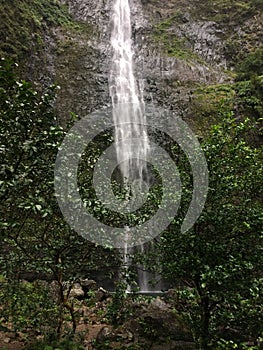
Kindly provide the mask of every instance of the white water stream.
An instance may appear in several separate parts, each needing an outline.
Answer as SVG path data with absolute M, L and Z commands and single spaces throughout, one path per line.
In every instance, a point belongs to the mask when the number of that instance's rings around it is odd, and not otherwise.
M 114 4 L 112 16 L 112 24 L 111 43 L 113 51 L 112 64 L 109 81 L 110 87 L 110 92 L 113 108 L 113 116 L 115 128 L 115 138 L 117 158 L 124 180 L 129 182 L 138 181 L 143 181 L 143 173 L 145 169 L 147 154 L 150 148 L 146 129 L 145 125 L 144 106 L 143 98 L 140 94 L 137 82 L 134 75 L 133 64 L 133 59 L 130 5 L 128 0 L 114 0 Z
M 131 14 L 129 0 L 114 0 L 112 15 L 112 23 L 111 42 L 113 54 L 109 79 L 110 95 L 112 100 L 113 110 L 113 116 L 115 128 L 115 139 L 117 158 L 124 183 L 131 187 L 136 182 L 140 189 L 143 183 L 147 182 L 147 170 L 146 165 L 147 155 L 150 150 L 150 145 L 145 124 L 144 105 L 144 101 L 134 74 L 133 65 L 132 33 L 131 24 Z M 129 229 L 125 228 L 126 235 L 125 239 L 127 243 L 124 250 L 124 257 L 125 269 L 127 270 L 130 261 L 129 256 L 131 249 L 128 249 L 129 233 Z M 146 277 L 146 272 L 142 270 L 138 272 L 139 286 L 143 291 L 147 286 Z M 139 251 L 144 252 L 143 245 Z

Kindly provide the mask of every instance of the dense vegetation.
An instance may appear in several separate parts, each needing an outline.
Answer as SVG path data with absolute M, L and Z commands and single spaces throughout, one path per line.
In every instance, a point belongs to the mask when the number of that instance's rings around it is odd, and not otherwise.
M 262 288 L 262 236 L 260 232 L 262 225 L 260 198 L 262 173 L 261 158 L 259 150 L 249 146 L 244 140 L 249 120 L 237 123 L 234 118 L 228 116 L 222 123 L 213 127 L 212 131 L 203 146 L 208 163 L 210 176 L 209 181 L 209 193 L 205 208 L 200 218 L 195 225 L 192 231 L 182 234 L 175 223 L 169 231 L 164 234 L 160 246 L 162 259 L 163 274 L 174 280 L 175 285 L 178 284 L 178 300 L 176 305 L 192 326 L 195 338 L 201 349 L 207 349 L 209 344 L 214 348 L 219 347 L 218 342 L 241 341 L 241 335 L 260 336 L 261 330 L 262 296 L 260 292 Z M 239 329 L 236 339 L 229 329 Z
M 227 25 L 228 31 L 224 32 L 226 43 L 226 57 L 230 56 L 229 66 L 234 67 L 232 82 L 223 84 L 194 86 L 187 115 L 198 134 L 208 164 L 210 176 L 208 198 L 203 213 L 190 231 L 181 234 L 180 227 L 190 202 L 192 183 L 188 161 L 179 151 L 177 145 L 171 145 L 170 154 L 176 159 L 182 180 L 184 197 L 179 214 L 155 244 L 147 257 L 138 254 L 134 260 L 161 274 L 175 290 L 167 297 L 175 318 L 187 328 L 196 349 L 261 349 L 263 341 L 263 291 L 262 172 L 263 62 L 263 49 L 252 45 L 258 43 L 259 33 L 243 34 L 237 39 L 230 29 L 239 21 L 259 16 L 263 4 L 260 0 L 231 2 L 226 0 L 208 1 L 198 0 L 195 15 L 198 20 L 201 15 L 216 22 L 220 28 Z M 76 309 L 83 307 L 70 294 L 75 282 L 96 276 L 100 271 L 116 280 L 116 271 L 121 272 L 122 263 L 118 252 L 113 249 L 105 249 L 87 241 L 78 235 L 65 223 L 55 199 L 53 185 L 53 168 L 59 145 L 76 117 L 73 113 L 66 126 L 60 126 L 54 103 L 58 86 L 36 88 L 32 83 L 20 78 L 24 68 L 13 62 L 25 62 L 30 54 L 36 54 L 44 47 L 43 35 L 49 26 L 74 26 L 66 7 L 55 0 L 15 1 L 0 1 L 0 14 L 2 18 L 0 33 L 5 38 L 0 48 L 0 54 L 9 58 L 1 59 L 0 76 L 0 198 L 1 228 L 0 245 L 0 332 L 23 332 L 25 347 L 34 350 L 82 350 L 84 345 L 74 336 L 80 317 Z M 193 52 L 188 38 L 179 38 L 170 31 L 173 23 L 182 23 L 184 19 L 180 10 L 172 17 L 160 22 L 154 29 L 154 39 L 162 44 L 165 54 L 187 61 L 204 61 Z M 133 310 L 125 292 L 128 283 L 134 283 L 136 269 L 124 270 L 127 281 L 121 280 L 116 285 L 116 293 L 107 305 L 101 320 L 117 327 L 136 314 L 141 300 L 138 296 Z M 96 204 L 83 161 L 80 166 L 79 183 L 83 196 L 87 196 L 98 217 L 106 218 L 102 206 Z M 146 321 L 141 321 L 142 335 L 153 343 L 133 343 L 119 349 L 151 349 L 151 344 L 158 343 L 158 328 Z M 152 192 L 152 211 L 157 207 L 161 190 L 159 182 Z M 93 343 L 95 349 L 112 349 L 110 341 L 103 339 Z M 87 161 L 100 150 L 91 147 L 82 158 Z M 84 301 L 85 306 L 92 309 L 96 303 L 91 301 L 91 291 Z M 116 219 L 107 213 L 106 219 L 110 223 Z M 168 339 L 176 338 L 176 334 L 169 334 Z M 243 44 L 246 51 L 239 52 Z M 107 142 L 112 139 L 106 134 Z
M 68 299 L 68 295 L 64 293 L 64 281 L 76 281 L 80 276 L 85 275 L 101 267 L 116 264 L 111 251 L 107 251 L 88 242 L 70 230 L 64 221 L 56 204 L 53 187 L 53 167 L 57 151 L 65 132 L 58 124 L 52 105 L 55 87 L 51 87 L 42 94 L 35 91 L 30 83 L 18 79 L 14 72 L 14 65 L 11 61 L 2 59 L 1 64 L 0 78 L 1 86 L 0 94 L 1 116 L 1 180 L 0 184 L 1 206 L 1 266 L 0 270 L 1 280 L 1 298 L 3 302 L 1 310 L 1 318 L 7 323 L 11 321 L 14 330 L 33 329 L 45 328 L 45 332 L 60 334 L 64 318 L 64 311 L 69 312 L 71 318 L 73 331 L 76 327 L 76 323 L 73 306 Z M 25 277 L 31 279 L 56 280 L 60 291 L 59 304 L 51 301 L 46 286 L 35 284 L 34 287 L 20 285 L 18 281 Z
M 43 35 L 51 25 L 63 25 L 72 26 L 73 22 L 65 6 L 62 7 L 56 0 L 50 1 L 41 0 L 35 1 L 6 1 L 2 0 L 0 4 L 0 15 L 1 19 L 0 36 L 5 39 L 1 42 L 0 49 L 1 56 L 6 55 L 15 59 L 22 60 L 28 58 L 28 55 L 32 55 L 40 50 L 44 45 L 44 39 Z

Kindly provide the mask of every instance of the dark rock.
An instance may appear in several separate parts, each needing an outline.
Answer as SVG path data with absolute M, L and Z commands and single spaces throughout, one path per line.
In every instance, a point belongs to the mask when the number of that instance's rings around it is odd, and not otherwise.
M 109 292 L 104 289 L 101 286 L 95 293 L 95 299 L 100 302 L 104 301 L 105 300 L 110 296 Z
M 131 342 L 139 344 L 142 348 L 153 349 L 155 350 L 160 349 L 170 350 L 177 349 L 195 349 L 192 335 L 188 328 L 180 317 L 171 310 L 170 305 L 160 298 L 155 298 L 151 303 L 137 302 L 132 302 L 132 300 L 126 300 L 125 309 L 127 309 L 127 314 L 125 322 L 115 329 L 109 329 L 106 327 L 97 338 L 97 341 L 102 342 L 107 339 L 111 345 L 112 344 L 121 339 L 121 342 L 126 348 Z M 129 313 L 132 317 L 128 317 Z
M 79 282 L 81 286 L 83 291 L 84 291 L 84 296 L 85 298 L 89 297 L 89 292 L 94 292 L 98 289 L 97 284 L 94 280 L 85 279 L 81 279 Z
M 102 342 L 106 340 L 107 339 L 111 338 L 112 334 L 112 327 L 108 326 L 104 326 L 98 333 L 96 339 L 98 342 Z
M 74 298 L 79 300 L 83 300 L 84 298 L 84 292 L 80 284 L 81 283 L 74 283 L 71 288 L 69 294 L 69 298 Z
M 59 303 L 61 299 L 60 290 L 58 282 L 54 280 L 54 281 L 51 282 L 49 286 L 50 290 L 50 294 L 53 300 L 57 303 Z

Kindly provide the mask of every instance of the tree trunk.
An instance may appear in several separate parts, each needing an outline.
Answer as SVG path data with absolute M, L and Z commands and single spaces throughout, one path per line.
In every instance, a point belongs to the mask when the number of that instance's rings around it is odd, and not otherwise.
M 208 347 L 209 341 L 209 326 L 210 316 L 209 303 L 209 299 L 207 296 L 203 296 L 202 298 L 201 296 L 201 326 L 199 342 L 200 346 L 200 349 L 205 350 L 209 349 L 209 345 Z

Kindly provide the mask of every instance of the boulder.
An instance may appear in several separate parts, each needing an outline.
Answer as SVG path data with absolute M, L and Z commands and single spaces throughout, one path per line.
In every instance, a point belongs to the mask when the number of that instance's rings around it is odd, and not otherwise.
M 99 342 L 104 342 L 106 340 L 111 338 L 113 334 L 112 332 L 113 328 L 110 326 L 104 326 L 98 333 L 96 339 Z
M 127 298 L 124 307 L 127 312 L 124 319 L 124 323 L 115 328 L 104 327 L 97 336 L 97 342 L 103 344 L 106 340 L 109 345 L 109 349 L 117 349 L 117 343 L 122 344 L 122 348 L 129 348 L 130 345 L 135 343 L 142 348 L 153 350 L 177 350 L 195 349 L 193 338 L 191 332 L 187 326 L 177 313 L 175 313 L 170 304 L 166 303 L 162 298 L 157 297 L 149 303 L 132 301 L 130 298 Z
M 110 293 L 103 288 L 101 286 L 95 293 L 95 297 L 96 301 L 101 302 L 107 299 L 110 295 Z
M 54 301 L 54 302 L 59 303 L 61 298 L 60 294 L 60 290 L 58 282 L 55 280 L 53 280 L 50 284 L 49 286 L 50 290 L 50 294 L 51 296 Z
M 80 300 L 84 299 L 84 292 L 81 285 L 79 284 L 81 283 L 74 283 L 70 291 L 69 296 L 70 298 L 74 298 Z
M 89 292 L 94 292 L 98 289 L 97 284 L 94 280 L 88 279 L 81 279 L 79 282 L 79 283 L 81 286 L 84 293 L 84 297 L 86 298 L 89 297 Z

